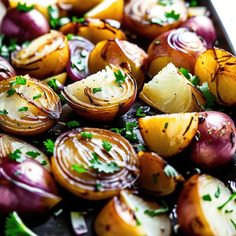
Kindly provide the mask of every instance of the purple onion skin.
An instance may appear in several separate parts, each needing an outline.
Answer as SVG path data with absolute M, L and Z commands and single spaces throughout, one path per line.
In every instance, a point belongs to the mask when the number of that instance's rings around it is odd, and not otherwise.
M 8 61 L 1 57 L 0 58 L 0 81 L 3 80 L 7 79 L 16 75 L 16 72 L 15 71 Z
M 198 16 L 192 17 L 185 22 L 183 23 L 182 27 L 186 27 L 195 32 L 200 36 L 206 40 L 207 46 L 208 49 L 213 47 L 216 40 L 216 31 L 214 25 L 212 21 L 209 17 L 202 15 L 203 16 Z
M 21 163 L 4 159 L 3 163 L 0 166 L 0 194 L 1 198 L 0 205 L 0 212 L 4 214 L 8 214 L 9 212 L 16 211 L 25 215 L 32 214 L 42 214 L 46 212 L 57 203 L 61 200 L 57 195 L 57 189 L 54 181 L 52 177 L 49 172 L 38 163 L 34 160 L 28 159 Z
M 49 32 L 50 31 L 50 27 L 47 21 L 47 20 L 38 10 L 34 9 L 27 12 L 20 11 L 15 8 L 11 9 L 9 9 L 3 19 L 1 25 L 1 33 L 5 35 L 6 37 L 15 38 L 19 41 L 18 42 L 30 41 L 40 36 Z
M 192 161 L 196 164 L 205 169 L 211 169 L 224 166 L 228 164 L 232 160 L 236 150 L 236 131 L 234 123 L 232 119 L 227 115 L 223 113 L 214 111 L 208 111 L 210 112 L 200 113 L 199 121 L 199 125 L 197 138 L 194 142 L 192 147 L 191 156 Z
M 66 68 L 69 78 L 73 81 L 77 81 L 81 80 L 85 78 L 89 75 L 88 64 L 88 60 L 89 54 L 94 47 L 94 44 L 92 43 L 88 40 L 84 38 L 78 36 L 74 36 L 71 40 L 69 40 L 70 60 L 69 60 Z M 80 60 L 82 67 L 83 68 L 76 68 L 81 65 L 76 63 L 77 66 L 75 66 L 75 62 L 79 62 Z

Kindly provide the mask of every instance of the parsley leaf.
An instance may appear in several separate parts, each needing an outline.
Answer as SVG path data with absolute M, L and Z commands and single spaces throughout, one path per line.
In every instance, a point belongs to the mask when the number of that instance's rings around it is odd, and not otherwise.
M 4 110 L 0 110 L 0 115 L 7 115 L 8 113 L 8 112 L 5 108 Z
M 167 12 L 165 13 L 165 17 L 168 18 L 170 18 L 176 21 L 180 18 L 180 14 L 178 14 L 173 10 L 169 12 Z
M 145 214 L 151 217 L 159 216 L 159 215 L 167 213 L 169 211 L 169 207 L 163 202 L 163 204 L 164 206 L 158 209 L 153 210 L 151 209 L 146 209 L 144 212 Z
M 85 22 L 85 18 L 81 17 L 79 18 L 75 16 L 72 17 L 72 22 L 77 23 L 84 23 Z
M 95 189 L 96 191 L 100 191 L 102 188 L 103 187 L 101 183 L 96 183 L 95 185 Z
M 215 198 L 219 198 L 220 194 L 220 188 L 221 187 L 217 186 L 217 189 L 215 193 Z
M 83 139 L 92 139 L 93 135 L 92 133 L 88 132 L 81 132 L 80 135 Z
M 58 90 L 57 80 L 56 79 L 52 79 L 48 81 L 47 84 L 49 86 L 55 91 Z
M 18 12 L 19 11 L 27 12 L 30 11 L 34 9 L 34 5 L 28 5 L 25 3 L 21 3 L 19 2 L 16 8 L 17 8 Z
M 19 111 L 21 112 L 22 111 L 27 111 L 28 109 L 28 107 L 22 107 L 17 110 Z
M 125 80 L 127 76 L 123 74 L 121 70 L 116 71 L 118 72 L 114 72 L 115 78 L 116 78 L 115 82 L 119 85 L 120 85 L 125 82 Z
M 39 155 L 40 157 L 40 153 L 36 151 L 29 151 L 25 153 L 27 154 L 27 155 L 34 159 L 38 157 Z
M 212 199 L 210 195 L 208 194 L 203 196 L 202 195 L 202 199 L 205 201 L 212 201 Z
M 43 142 L 43 143 L 45 147 L 47 152 L 51 154 L 53 154 L 54 148 L 54 143 L 51 139 L 47 139 L 47 140 Z
M 235 200 L 236 198 L 236 192 L 234 192 L 228 199 L 227 201 L 217 208 L 220 210 L 221 210 L 231 201 Z
M 8 236 L 20 236 L 18 235 L 27 236 L 38 236 L 28 228 L 27 227 L 23 222 L 17 213 L 15 211 L 9 215 L 6 220 L 5 229 L 5 235 Z
M 83 166 L 85 165 L 79 164 L 73 164 L 72 166 L 72 170 L 78 173 L 86 173 L 87 171 L 87 169 Z
M 39 94 L 36 94 L 38 95 L 33 96 L 33 100 L 35 100 L 41 97 L 43 95 Z
M 90 162 L 90 167 L 93 169 L 98 171 L 99 172 L 109 173 L 113 173 L 119 170 L 120 168 L 115 162 L 111 162 L 107 163 L 100 162 L 99 157 L 94 151 L 92 154 L 93 155 L 93 159 L 92 159 L 88 162 Z
M 158 0 L 157 4 L 162 5 L 160 6 L 165 6 L 172 5 L 173 4 L 173 0 Z
M 22 153 L 20 149 L 16 149 L 15 151 L 9 154 L 9 158 L 14 161 L 19 162 L 19 163 L 24 161 L 26 159 L 21 155 Z
M 101 92 L 102 90 L 102 88 L 93 88 L 92 90 L 94 94 L 98 92 Z
M 143 108 L 141 105 L 137 110 L 135 115 L 137 116 L 135 117 L 144 117 L 147 115 L 143 112 Z
M 180 68 L 179 70 L 191 83 L 195 86 L 197 86 L 198 85 L 200 81 L 198 76 L 195 76 L 191 74 L 188 70 L 184 68 Z
M 211 93 L 209 89 L 208 84 L 207 82 L 206 82 L 201 85 L 196 87 L 203 93 L 203 94 L 206 100 L 206 104 L 205 107 L 206 109 L 209 108 L 213 107 L 215 104 L 216 100 L 215 96 Z
M 112 149 L 112 144 L 109 142 L 105 140 L 102 140 L 102 145 L 104 149 L 108 152 Z
M 47 161 L 46 160 L 42 160 L 42 162 L 40 163 L 42 166 L 46 166 L 47 165 Z
M 233 221 L 233 219 L 230 219 L 230 221 L 234 227 L 236 231 L 236 222 Z
M 80 123 L 77 121 L 73 120 L 66 123 L 66 124 L 68 128 L 75 128 L 80 126 Z
M 190 7 L 196 7 L 198 5 L 198 1 L 196 0 L 190 0 Z
M 8 96 L 7 94 L 7 97 L 13 96 L 15 92 L 15 89 L 14 88 L 10 88 L 7 92 Z

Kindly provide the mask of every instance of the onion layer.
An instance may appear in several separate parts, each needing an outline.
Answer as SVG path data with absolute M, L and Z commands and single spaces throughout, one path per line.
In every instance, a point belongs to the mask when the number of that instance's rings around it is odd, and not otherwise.
M 16 74 L 14 69 L 12 67 L 8 61 L 1 57 L 0 58 L 0 81 L 11 77 L 14 76 L 16 75 L 14 74 Z
M 154 40 L 149 47 L 148 51 L 149 59 L 149 73 L 152 77 L 170 62 L 174 63 L 178 67 L 182 67 L 188 69 L 192 73 L 193 73 L 196 60 L 199 55 L 206 50 L 206 42 L 194 32 L 192 32 L 186 28 L 178 28 L 180 29 L 173 30 L 165 33 L 161 35 Z
M 122 115 L 127 112 L 133 103 L 136 97 L 137 89 L 135 80 L 131 78 L 129 74 L 118 68 L 114 67 L 106 67 L 106 69 L 88 77 L 84 80 L 76 82 L 65 87 L 62 93 L 65 98 L 68 102 L 71 107 L 81 116 L 87 119 L 98 121 L 112 121 L 118 116 Z M 117 79 L 116 76 L 120 76 L 124 79 L 123 82 L 116 82 Z
M 152 0 L 132 0 L 125 6 L 124 17 L 124 24 L 138 35 L 152 39 L 153 39 L 160 34 L 172 29 L 178 27 L 179 24 L 187 19 L 187 10 L 185 6 L 184 1 L 180 0 L 170 1 L 164 5 L 162 1 Z M 168 17 L 168 13 L 171 13 L 175 14 L 175 17 Z
M 57 181 L 65 188 L 74 194 L 85 199 L 96 200 L 105 199 L 118 194 L 120 190 L 131 187 L 137 179 L 139 175 L 139 164 L 137 156 L 133 148 L 129 142 L 121 136 L 108 130 L 93 128 L 83 128 L 62 134 L 55 142 L 54 156 L 52 158 L 52 167 L 53 173 Z M 101 166 L 101 165 L 107 167 L 111 166 L 116 167 L 108 172 L 99 171 Z M 112 146 L 109 151 L 104 148 L 104 142 L 108 143 Z M 97 167 L 98 169 L 94 168 L 97 162 Z
M 43 83 L 34 79 L 32 79 L 28 76 L 17 76 L 6 80 L 0 81 L 0 126 L 3 130 L 13 134 L 20 135 L 36 135 L 44 132 L 53 126 L 56 121 L 59 117 L 61 112 L 61 105 L 59 97 L 57 95 L 50 87 Z
M 28 74 L 33 77 L 35 77 L 39 79 L 43 79 L 47 77 L 61 73 L 65 68 L 69 58 L 69 49 L 67 40 L 65 36 L 59 32 L 52 30 L 51 32 L 40 37 L 32 41 L 27 47 L 22 49 L 18 51 L 13 52 L 11 57 L 12 63 L 16 70 L 21 74 Z

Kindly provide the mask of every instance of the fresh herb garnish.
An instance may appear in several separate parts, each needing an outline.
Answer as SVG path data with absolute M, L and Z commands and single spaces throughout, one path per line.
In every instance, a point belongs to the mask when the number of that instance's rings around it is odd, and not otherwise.
M 141 105 L 137 110 L 135 114 L 137 118 L 138 117 L 144 117 L 147 115 L 143 112 L 143 108 Z
M 218 186 L 217 185 L 217 189 L 214 196 L 216 197 L 214 198 L 219 198 L 220 194 L 220 187 Z
M 51 27 L 51 28 L 55 29 L 70 22 L 70 19 L 66 17 L 59 18 L 60 16 L 59 10 L 57 6 L 53 5 L 51 5 L 48 7 L 49 23 Z
M 217 208 L 220 210 L 221 210 L 230 202 L 236 199 L 236 192 L 234 192 L 228 199 L 227 201 Z
M 233 225 L 236 231 L 236 222 L 233 221 L 233 219 L 230 219 L 230 221 Z
M 190 0 L 190 4 L 189 2 L 190 7 L 196 7 L 198 5 L 198 1 L 196 0 Z
M 67 34 L 66 36 L 68 40 L 72 40 L 74 38 L 74 34 Z
M 104 149 L 108 152 L 112 149 L 112 144 L 109 142 L 105 140 L 102 140 L 102 145 Z
M 81 17 L 79 18 L 75 16 L 72 17 L 72 22 L 77 23 L 84 23 L 85 22 L 85 18 Z
M 180 18 L 180 14 L 175 12 L 173 9 L 172 11 L 168 12 L 165 13 L 165 17 L 169 19 L 169 18 L 175 20 L 176 21 Z
M 231 210 L 226 209 L 225 212 L 225 214 L 229 214 L 233 212 L 232 208 Z
M 209 108 L 213 107 L 215 105 L 216 99 L 214 95 L 210 92 L 209 87 L 207 82 L 206 82 L 201 85 L 197 86 L 198 89 L 202 92 L 204 97 L 205 97 L 206 101 L 205 109 L 206 107 L 206 109 Z
M 18 235 L 27 236 L 38 236 L 30 230 L 23 222 L 18 215 L 17 212 L 13 212 L 7 217 L 5 227 L 5 235 L 8 236 L 20 236 Z
M 12 52 L 16 50 L 18 46 L 16 42 L 16 39 L 5 40 L 5 36 L 2 34 L 0 34 L 0 54 L 1 56 L 6 58 L 8 59 L 11 52 Z
M 100 183 L 96 183 L 95 186 L 95 191 L 100 191 L 102 188 L 102 184 Z
M 95 170 L 99 172 L 109 173 L 113 173 L 119 170 L 121 168 L 114 162 L 104 163 L 99 160 L 99 156 L 94 152 L 92 153 L 93 159 L 90 160 L 90 167 Z
M 47 165 L 47 161 L 46 160 L 42 160 L 40 164 L 43 166 L 46 166 Z
M 73 164 L 72 166 L 72 170 L 80 174 L 81 173 L 86 173 L 87 171 L 87 170 L 83 164 Z
M 205 194 L 207 195 L 202 196 L 202 199 L 205 201 L 212 201 L 212 199 L 210 195 L 209 194 Z
M 4 110 L 0 110 L 0 115 L 7 115 L 8 113 L 8 112 L 5 108 Z
M 40 157 L 40 153 L 36 151 L 29 151 L 25 153 L 27 154 L 27 155 L 34 159 L 38 157 L 39 155 Z
M 141 221 L 136 217 L 135 218 L 137 227 L 138 226 L 142 225 L 141 224 Z
M 72 68 L 76 68 L 77 70 L 81 72 L 82 70 L 83 72 L 86 68 L 85 60 L 81 58 L 78 58 L 78 56 L 75 56 L 71 58 L 71 66 Z
M 80 123 L 77 121 L 73 120 L 66 123 L 66 124 L 68 128 L 76 128 L 80 126 Z
M 171 165 L 167 164 L 164 168 L 164 170 L 163 170 L 166 176 L 171 177 L 176 177 L 180 175 L 178 173 Z
M 51 154 L 53 153 L 54 149 L 54 143 L 51 139 L 47 139 L 47 140 L 43 142 L 43 143 L 45 147 L 47 152 Z
M 93 134 L 89 132 L 81 132 L 80 135 L 83 139 L 92 139 L 93 138 Z
M 65 98 L 62 94 L 58 94 L 59 97 L 62 104 L 66 104 L 67 102 Z
M 58 89 L 57 80 L 56 79 L 52 79 L 48 81 L 47 84 L 49 86 L 55 91 L 59 90 Z
M 151 209 L 146 209 L 144 212 L 145 214 L 151 217 L 159 216 L 159 215 L 167 213 L 169 211 L 169 207 L 167 206 L 165 202 L 163 202 L 163 204 L 164 206 L 158 209 L 153 210 Z
M 172 5 L 173 4 L 173 0 L 158 0 L 157 4 L 162 5 L 160 6 L 165 6 Z
M 28 109 L 28 107 L 22 107 L 17 110 L 20 112 L 29 110 Z
M 16 7 L 18 11 L 28 12 L 34 9 L 34 5 L 27 5 L 25 1 L 25 3 L 20 3 L 20 1 L 17 5 L 17 7 Z
M 200 81 L 199 77 L 193 75 L 189 72 L 190 71 L 184 68 L 180 68 L 179 70 L 185 77 L 186 78 L 195 86 L 196 86 L 198 85 Z
M 11 82 L 10 83 L 10 89 L 7 91 L 8 97 L 13 96 L 16 90 L 14 89 L 16 88 L 12 88 L 16 85 L 26 85 L 26 80 L 24 76 L 16 76 L 16 77 L 15 81 Z
M 10 88 L 7 92 L 7 96 L 9 97 L 14 95 L 15 91 L 15 89 L 14 88 Z
M 125 82 L 125 80 L 127 76 L 123 74 L 121 70 L 116 71 L 118 72 L 114 72 L 115 78 L 116 78 L 115 82 L 119 85 L 120 85 Z
M 15 151 L 9 154 L 9 158 L 14 161 L 19 162 L 21 162 L 25 160 L 25 158 L 21 155 L 22 153 L 20 149 L 16 149 Z
M 39 94 L 36 94 L 38 95 L 33 96 L 33 100 L 35 100 L 41 97 L 43 95 Z
M 94 94 L 98 92 L 101 92 L 102 90 L 102 88 L 93 88 L 92 90 Z

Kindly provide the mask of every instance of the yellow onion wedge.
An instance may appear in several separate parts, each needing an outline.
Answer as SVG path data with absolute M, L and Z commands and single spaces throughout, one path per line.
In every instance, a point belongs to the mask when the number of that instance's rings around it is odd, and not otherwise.
M 103 20 L 92 18 L 89 18 L 81 20 L 81 22 L 71 22 L 61 27 L 60 30 L 63 34 L 67 35 L 68 34 L 72 34 L 80 36 L 85 38 L 89 40 L 93 43 L 96 44 L 101 41 L 106 40 L 118 38 L 119 39 L 125 40 L 126 36 L 122 30 L 120 29 L 121 25 L 119 21 L 108 19 Z
M 60 116 L 61 110 L 61 105 L 60 100 L 56 93 L 48 86 L 42 82 L 31 78 L 27 75 L 25 76 L 17 76 L 0 82 L 0 127 L 5 131 L 13 134 L 20 135 L 36 135 L 42 133 L 46 131 L 54 125 L 57 120 Z
M 122 191 L 118 197 L 114 197 L 102 210 L 98 216 L 95 222 L 95 230 L 98 236 L 118 236 L 122 235 L 143 236 L 167 236 L 171 235 L 171 228 L 170 221 L 167 216 L 168 206 L 162 207 L 154 202 L 146 201 L 139 197 L 127 191 Z M 158 211 L 163 213 L 158 214 Z
M 104 70 L 90 76 L 85 79 L 71 84 L 65 87 L 62 93 L 68 103 L 75 112 L 81 116 L 87 119 L 98 121 L 110 121 L 114 120 L 118 116 L 122 115 L 128 111 L 136 98 L 137 88 L 135 80 L 131 77 L 128 73 L 121 69 L 113 66 L 111 67 L 107 66 Z M 122 81 L 118 80 L 119 78 L 123 79 Z
M 57 31 L 53 30 L 51 32 L 40 37 L 34 40 L 26 47 L 18 51 L 13 52 L 11 58 L 13 66 L 17 70 L 19 74 L 27 74 L 38 79 L 44 79 L 51 76 L 61 73 L 65 68 L 69 58 L 69 49 L 67 39 L 63 34 Z
M 26 158 L 33 159 L 38 162 L 49 171 L 51 171 L 51 166 L 48 157 L 42 152 L 39 149 L 24 141 L 8 135 L 6 134 L 0 134 L 0 163 L 3 158 L 10 155 L 10 154 L 15 152 L 16 150 L 20 150 L 20 153 L 24 155 Z
M 94 73 L 104 68 L 106 65 L 111 64 L 123 67 L 129 70 L 132 76 L 136 79 L 137 83 L 138 89 L 142 86 L 145 78 L 145 74 L 147 61 L 147 55 L 144 50 L 139 47 L 135 44 L 129 42 L 125 40 L 120 40 L 116 39 L 114 40 L 108 40 L 98 43 L 95 47 L 91 52 L 89 58 L 89 68 L 90 72 Z
M 108 198 L 118 194 L 120 190 L 130 188 L 136 181 L 139 175 L 139 164 L 137 156 L 133 148 L 129 142 L 121 136 L 108 130 L 93 128 L 81 128 L 62 134 L 56 141 L 54 150 L 54 154 L 52 158 L 52 171 L 58 183 L 74 194 L 80 197 L 91 200 L 99 200 Z
M 124 23 L 129 29 L 133 31 L 137 34 L 143 37 L 147 37 L 148 38 L 153 39 L 162 33 L 177 27 L 184 21 L 187 19 L 187 10 L 183 0 L 179 0 L 171 1 L 167 1 L 163 5 L 163 1 L 157 0 L 132 0 L 125 6 L 124 15 Z
M 151 77 L 155 75 L 170 62 L 174 63 L 178 67 L 182 67 L 188 69 L 192 73 L 194 72 L 194 68 L 196 60 L 199 55 L 206 50 L 207 45 L 204 39 L 199 36 L 194 32 L 189 29 L 185 28 L 179 28 L 167 32 L 162 34 L 155 39 L 150 45 L 148 49 L 149 63 L 149 67 L 148 72 Z
M 149 82 L 144 84 L 143 88 L 139 96 L 142 100 L 146 102 L 153 107 L 165 113 L 176 113 L 185 112 L 200 111 L 205 103 L 204 95 L 186 79 L 172 63 L 170 63 L 165 67 Z

